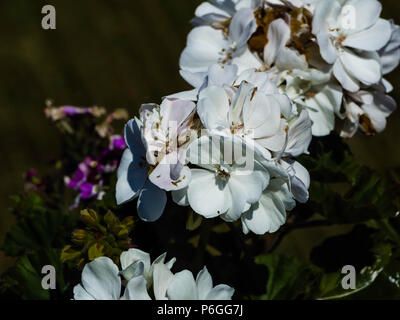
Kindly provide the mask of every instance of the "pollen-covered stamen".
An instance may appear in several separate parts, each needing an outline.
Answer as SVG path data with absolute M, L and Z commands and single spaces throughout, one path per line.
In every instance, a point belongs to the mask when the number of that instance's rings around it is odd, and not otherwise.
M 342 35 L 338 35 L 340 36 L 336 38 L 335 42 L 335 46 L 337 47 L 341 47 L 343 46 L 343 42 L 346 40 L 347 36 L 343 34 L 340 34 Z
M 229 169 L 220 165 L 219 164 L 216 168 L 216 176 L 220 179 L 224 181 L 228 181 L 231 175 Z
M 222 64 L 226 64 L 232 60 L 233 58 L 233 56 L 237 48 L 237 44 L 233 41 L 232 42 L 228 48 L 223 48 L 219 53 L 220 57 L 218 58 L 218 62 Z

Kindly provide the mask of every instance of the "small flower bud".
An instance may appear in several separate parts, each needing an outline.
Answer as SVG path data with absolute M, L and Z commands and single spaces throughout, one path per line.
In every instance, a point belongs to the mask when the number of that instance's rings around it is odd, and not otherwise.
M 84 230 L 75 230 L 72 235 L 72 241 L 76 243 L 84 243 L 86 239 L 87 235 L 86 231 Z
M 81 216 L 84 222 L 89 225 L 94 225 L 98 224 L 99 220 L 98 214 L 93 210 L 90 209 L 86 209 L 81 211 Z

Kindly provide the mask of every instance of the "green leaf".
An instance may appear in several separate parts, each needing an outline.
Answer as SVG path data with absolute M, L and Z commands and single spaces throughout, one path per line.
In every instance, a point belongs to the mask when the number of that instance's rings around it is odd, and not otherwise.
M 275 253 L 271 254 L 258 256 L 255 260 L 256 264 L 265 265 L 268 269 L 268 280 L 265 294 L 259 298 L 263 300 L 283 300 L 303 298 L 310 298 L 315 289 L 315 286 L 318 284 L 320 276 L 320 270 L 309 264 L 301 261 L 293 257 L 280 255 Z
M 50 296 L 49 291 L 43 289 L 41 283 L 42 279 L 42 275 L 36 271 L 27 255 L 23 257 L 19 259 L 13 268 L 11 274 L 13 279 L 17 280 L 18 284 L 18 291 L 20 291 L 23 299 L 44 300 L 49 300 Z

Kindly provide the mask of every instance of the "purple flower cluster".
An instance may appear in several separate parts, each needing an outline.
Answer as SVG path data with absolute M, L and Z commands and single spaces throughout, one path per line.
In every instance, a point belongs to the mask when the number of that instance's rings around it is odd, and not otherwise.
M 100 156 L 88 156 L 79 164 L 72 177 L 65 177 L 64 179 L 67 187 L 79 191 L 79 193 L 71 209 L 76 208 L 79 204 L 80 200 L 84 200 L 92 198 L 96 198 L 97 200 L 101 200 L 105 193 L 104 190 L 104 186 L 107 175 L 115 171 L 118 167 L 122 153 L 126 146 L 124 138 L 118 135 L 110 136 L 110 143 L 108 147 L 100 153 Z
M 52 121 L 57 121 L 61 120 L 78 115 L 83 115 L 87 114 L 91 115 L 95 117 L 99 117 L 105 114 L 106 112 L 104 108 L 94 107 L 87 108 L 83 108 L 71 106 L 67 106 L 55 107 L 49 106 L 45 109 L 45 113 L 48 118 L 52 119 Z

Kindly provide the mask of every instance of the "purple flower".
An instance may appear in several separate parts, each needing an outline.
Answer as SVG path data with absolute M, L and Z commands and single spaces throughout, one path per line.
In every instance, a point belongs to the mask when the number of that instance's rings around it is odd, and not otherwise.
M 88 182 L 84 182 L 80 187 L 80 198 L 83 199 L 88 199 L 96 195 L 96 185 L 92 184 Z
M 111 137 L 111 147 L 109 148 L 113 149 L 116 148 L 114 149 L 124 150 L 126 147 L 125 139 L 122 137 L 118 135 L 116 135 Z
M 101 186 L 103 185 L 103 166 L 96 160 L 91 157 L 87 157 L 84 162 L 80 163 L 72 178 L 65 177 L 66 186 L 80 192 L 79 197 L 81 199 L 88 199 L 98 195 L 101 190 Z
M 87 108 L 83 108 L 71 106 L 63 106 L 59 107 L 48 107 L 45 109 L 45 113 L 47 117 L 54 121 L 57 121 L 65 119 L 73 116 L 89 114 L 93 116 L 94 117 L 99 117 L 105 114 L 106 112 L 104 108 L 94 107 Z
M 124 138 L 119 135 L 110 136 L 110 142 L 107 148 L 100 152 L 100 156 L 89 156 L 84 159 L 84 161 L 79 164 L 72 177 L 65 177 L 64 179 L 67 187 L 79 192 L 79 193 L 75 202 L 71 208 L 74 209 L 79 205 L 79 201 L 94 198 L 101 199 L 104 194 L 103 187 L 108 178 L 109 174 L 115 172 L 118 167 L 122 153 L 126 146 Z

